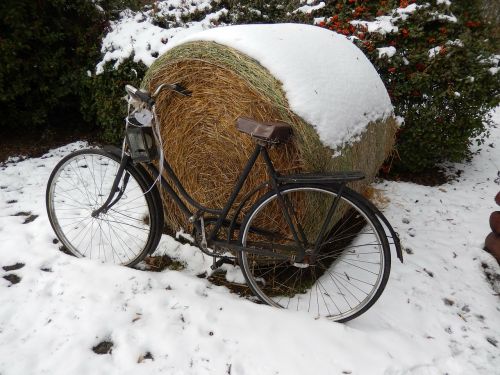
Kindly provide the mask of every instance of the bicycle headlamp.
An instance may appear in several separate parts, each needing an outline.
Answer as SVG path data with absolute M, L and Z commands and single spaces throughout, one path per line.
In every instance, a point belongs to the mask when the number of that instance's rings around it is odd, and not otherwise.
M 126 138 L 132 160 L 134 164 L 151 162 L 153 160 L 157 158 L 157 151 L 154 139 L 153 130 L 151 126 L 143 126 L 137 122 L 134 118 L 128 120 L 128 126 L 126 130 Z

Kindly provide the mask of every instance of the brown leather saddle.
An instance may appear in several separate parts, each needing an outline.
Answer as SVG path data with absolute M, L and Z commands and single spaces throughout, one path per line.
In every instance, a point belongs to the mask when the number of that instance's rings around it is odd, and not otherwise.
M 259 140 L 270 143 L 286 143 L 290 138 L 292 134 L 292 129 L 290 125 L 284 122 L 261 122 L 245 117 L 241 117 L 237 119 L 236 127 L 241 132 L 246 133 Z

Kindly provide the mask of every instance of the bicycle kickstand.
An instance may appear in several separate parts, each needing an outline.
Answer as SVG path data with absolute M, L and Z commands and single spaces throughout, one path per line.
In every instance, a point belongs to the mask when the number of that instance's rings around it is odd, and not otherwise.
M 212 270 L 215 270 L 219 268 L 224 264 L 229 264 L 233 265 L 235 264 L 233 260 L 227 257 L 223 256 L 216 260 L 218 258 L 214 256 L 213 259 L 213 263 L 211 267 Z

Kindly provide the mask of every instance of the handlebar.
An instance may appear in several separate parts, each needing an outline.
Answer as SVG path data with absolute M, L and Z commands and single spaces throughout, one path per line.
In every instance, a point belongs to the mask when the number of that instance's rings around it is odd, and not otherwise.
M 143 91 L 132 86 L 127 84 L 125 87 L 126 92 L 135 100 L 142 102 L 146 104 L 150 107 L 152 107 L 155 103 L 154 99 L 151 97 L 147 91 Z
M 135 88 L 131 85 L 125 85 L 125 89 L 128 94 L 135 100 L 139 101 L 146 104 L 150 109 L 155 103 L 155 98 L 162 90 L 166 88 L 178 93 L 184 96 L 191 96 L 192 92 L 180 84 L 178 83 L 170 84 L 164 83 L 159 86 L 151 96 L 147 91 Z
M 153 94 L 152 97 L 156 97 L 164 88 L 167 88 L 184 96 L 191 96 L 192 92 L 183 86 L 179 83 L 170 84 L 164 83 L 159 86 Z

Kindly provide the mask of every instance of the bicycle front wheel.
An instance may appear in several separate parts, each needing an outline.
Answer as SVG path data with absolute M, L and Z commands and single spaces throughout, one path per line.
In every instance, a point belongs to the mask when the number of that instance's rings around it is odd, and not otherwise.
M 383 228 L 378 219 L 349 188 L 345 187 L 339 198 L 338 188 L 309 185 L 289 185 L 281 188 L 282 201 L 275 192 L 268 193 L 254 205 L 246 217 L 241 227 L 240 238 L 241 244 L 248 249 L 239 253 L 239 264 L 250 288 L 263 302 L 276 307 L 307 312 L 315 318 L 325 317 L 334 321 L 344 322 L 358 316 L 370 308 L 380 296 L 387 282 L 390 271 L 390 248 Z M 300 249 L 305 250 L 305 259 L 298 264 L 296 260 Z M 257 250 L 264 250 L 275 253 L 276 257 L 264 253 Z M 286 220 L 285 209 L 291 220 Z
M 75 152 L 62 159 L 54 169 L 49 179 L 46 194 L 46 203 L 49 220 L 57 236 L 68 251 L 78 257 L 87 257 L 102 262 L 130 266 L 137 264 L 152 250 L 157 246 L 163 228 L 163 213 L 155 198 L 156 188 L 151 189 L 151 183 L 131 164 L 127 165 L 117 189 L 123 189 L 123 193 L 113 206 L 96 217 L 91 216 L 93 211 L 102 206 L 107 199 L 120 166 L 120 157 L 99 149 L 90 149 Z

